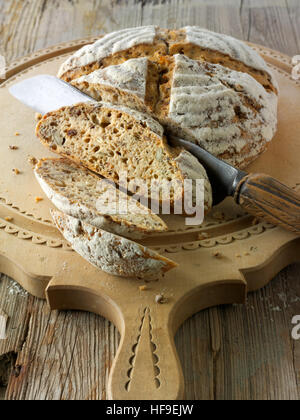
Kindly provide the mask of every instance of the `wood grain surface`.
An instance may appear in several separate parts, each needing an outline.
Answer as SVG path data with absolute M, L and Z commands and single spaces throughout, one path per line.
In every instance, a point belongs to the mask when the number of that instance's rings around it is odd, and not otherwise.
M 300 235 L 300 197 L 299 193 L 290 188 L 268 175 L 259 173 L 250 173 L 241 180 L 235 192 L 235 201 L 248 213 L 259 219 L 263 219 L 272 224 L 278 225 L 284 228 Z
M 298 400 L 300 396 L 300 342 L 292 339 L 292 318 L 300 313 L 300 265 L 293 265 L 281 272 L 268 287 L 249 296 L 247 305 L 227 306 L 210 309 L 195 315 L 182 326 L 177 334 L 176 343 L 183 367 L 186 385 L 186 399 L 269 399 Z M 300 2 L 295 0 L 52 0 L 0 0 L 0 52 L 10 64 L 18 57 L 54 44 L 131 26 L 151 24 L 172 27 L 194 24 L 268 46 L 292 56 L 300 53 Z M 119 342 L 118 332 L 107 320 L 93 314 L 74 312 L 50 312 L 45 302 L 30 296 L 6 276 L 0 275 L 0 310 L 8 316 L 6 340 L 0 340 L 0 399 L 16 400 L 23 399 L 47 400 L 60 399 L 105 399 L 108 373 Z

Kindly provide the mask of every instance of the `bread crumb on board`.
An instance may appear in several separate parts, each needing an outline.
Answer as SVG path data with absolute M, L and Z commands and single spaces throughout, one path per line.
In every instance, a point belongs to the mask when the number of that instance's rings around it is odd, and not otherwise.
M 35 157 L 31 156 L 28 157 L 28 162 L 33 166 L 37 166 L 35 165 L 39 162 L 38 161 Z
M 20 136 L 20 133 L 19 132 L 15 132 L 15 136 Z
M 19 175 L 21 173 L 20 170 L 19 170 L 16 168 L 14 168 L 13 171 L 16 175 Z
M 223 256 L 223 254 L 219 251 L 214 251 L 212 254 L 213 257 L 218 258 L 222 258 Z
M 40 113 L 35 113 L 35 119 L 36 121 L 40 121 L 42 118 L 42 114 Z
M 163 293 L 156 295 L 155 298 L 155 303 L 160 304 L 162 304 L 167 303 L 167 299 L 164 295 Z
M 9 148 L 11 150 L 18 150 L 19 148 L 19 147 L 14 145 L 10 145 Z
M 139 286 L 139 290 L 141 291 L 145 291 L 149 289 L 148 288 L 146 285 L 141 285 L 143 286 Z
M 13 220 L 13 218 L 8 216 L 9 217 L 5 217 L 5 221 L 10 222 L 14 221 Z
M 44 200 L 42 197 L 35 197 L 35 202 L 38 203 Z

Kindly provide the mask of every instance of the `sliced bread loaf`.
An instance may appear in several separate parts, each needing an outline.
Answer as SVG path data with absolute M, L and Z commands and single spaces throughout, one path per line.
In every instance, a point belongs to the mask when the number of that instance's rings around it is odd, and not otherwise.
M 160 255 L 153 251 L 125 238 L 116 235 L 102 230 L 83 222 L 78 219 L 55 210 L 51 210 L 51 214 L 55 224 L 65 238 L 72 246 L 75 251 L 93 265 L 110 274 L 119 276 L 128 277 L 150 278 L 157 277 L 173 268 L 177 267 L 176 263 Z
M 142 58 L 129 60 L 120 65 L 104 68 L 72 81 L 73 85 L 98 100 L 102 98 L 106 100 L 140 110 L 146 109 L 166 127 L 170 133 L 177 135 L 196 143 L 218 157 L 225 160 L 229 163 L 243 168 L 265 149 L 275 132 L 277 120 L 277 95 L 271 90 L 267 90 L 249 74 L 236 71 L 217 64 L 210 64 L 203 61 L 194 60 L 180 54 L 161 59 L 159 65 L 152 63 L 146 58 Z M 148 71 L 128 71 L 135 68 L 142 69 L 148 68 Z M 148 93 L 157 90 L 157 96 Z M 151 96 L 152 102 L 148 102 Z
M 153 185 L 159 186 L 167 182 L 173 182 L 173 188 L 165 193 L 163 189 L 159 190 L 158 200 L 162 205 L 167 199 L 173 207 L 177 201 L 182 201 L 184 194 L 184 182 L 187 172 L 191 173 L 198 179 L 203 179 L 205 186 L 205 211 L 210 210 L 212 203 L 212 195 L 210 183 L 203 167 L 191 154 L 182 150 L 169 147 L 163 134 L 163 127 L 155 120 L 148 115 L 123 107 L 98 102 L 81 104 L 70 107 L 64 107 L 59 110 L 46 114 L 37 126 L 36 132 L 42 143 L 53 151 L 62 155 L 113 181 L 118 184 L 120 180 L 120 175 L 125 173 L 128 181 L 127 187 L 129 191 L 148 198 L 153 197 Z M 146 191 L 140 187 L 140 180 L 146 184 Z M 186 159 L 178 159 L 183 152 Z M 193 171 L 189 171 L 192 165 Z M 188 171 L 186 166 L 188 162 Z
M 85 168 L 65 158 L 59 159 L 48 158 L 40 160 L 36 166 L 34 172 L 39 183 L 46 195 L 61 212 L 79 219 L 97 228 L 123 236 L 133 238 L 140 238 L 149 233 L 162 232 L 167 230 L 166 224 L 156 215 L 147 208 L 123 192 L 119 190 L 112 184 L 96 175 Z

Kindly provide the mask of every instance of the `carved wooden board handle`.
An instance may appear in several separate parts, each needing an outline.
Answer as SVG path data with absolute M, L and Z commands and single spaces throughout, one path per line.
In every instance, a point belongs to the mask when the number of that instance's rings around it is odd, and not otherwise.
M 146 307 L 143 312 L 142 317 L 137 319 L 140 325 L 136 325 L 136 331 L 133 332 L 133 321 L 125 322 L 125 327 L 117 354 L 112 367 L 108 384 L 108 393 L 109 399 L 118 400 L 177 400 L 183 398 L 184 381 L 181 367 L 174 342 L 173 335 L 168 329 L 167 325 L 159 325 L 162 320 L 154 320 L 155 315 L 150 307 Z
M 242 206 L 247 212 L 257 217 L 296 233 L 300 235 L 300 195 L 290 188 L 286 186 L 270 176 L 262 174 L 249 174 L 239 184 L 235 197 L 236 202 Z
M 183 399 L 184 391 L 184 380 L 181 366 L 174 341 L 174 331 L 170 325 L 170 309 L 168 305 L 159 305 L 151 301 L 141 303 L 140 295 L 129 304 L 128 299 L 122 309 L 112 298 L 105 294 L 101 285 L 105 278 L 110 281 L 115 280 L 104 273 L 101 282 L 96 274 L 100 272 L 96 268 L 91 278 L 85 278 L 83 273 L 77 270 L 75 274 L 72 270 L 57 274 L 52 278 L 47 287 L 46 296 L 51 309 L 68 309 L 92 311 L 110 319 L 119 329 L 121 336 L 121 341 L 109 375 L 108 386 L 108 398 L 116 400 L 174 400 Z M 122 283 L 126 279 L 121 279 L 116 297 L 119 301 L 120 293 L 125 296 L 128 289 L 122 289 Z M 134 289 L 138 288 L 131 279 L 131 283 Z

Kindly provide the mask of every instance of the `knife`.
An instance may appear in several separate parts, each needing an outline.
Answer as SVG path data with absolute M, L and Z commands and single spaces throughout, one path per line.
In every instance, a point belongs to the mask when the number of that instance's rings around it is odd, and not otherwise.
M 170 145 L 183 147 L 194 155 L 202 163 L 206 170 L 213 189 L 213 205 L 218 204 L 228 196 L 234 197 L 235 202 L 251 215 L 275 225 L 278 225 L 300 235 L 300 195 L 274 178 L 264 174 L 249 174 L 236 168 L 217 158 L 196 144 L 187 141 L 170 135 L 169 139 Z M 57 109 L 63 106 L 73 105 L 79 102 L 95 101 L 90 97 L 69 84 L 51 75 L 39 75 L 16 84 L 8 88 L 11 94 L 24 104 L 43 114 Z
M 296 233 L 300 235 L 300 195 L 290 188 L 270 176 L 264 174 L 258 173 L 249 174 L 236 168 L 217 158 L 199 146 L 195 144 L 174 136 L 169 136 L 170 145 L 183 147 L 190 152 L 202 163 L 206 170 L 212 187 L 213 195 L 213 206 L 219 203 L 229 196 L 234 197 L 235 202 L 241 206 L 246 212 L 258 218 Z

